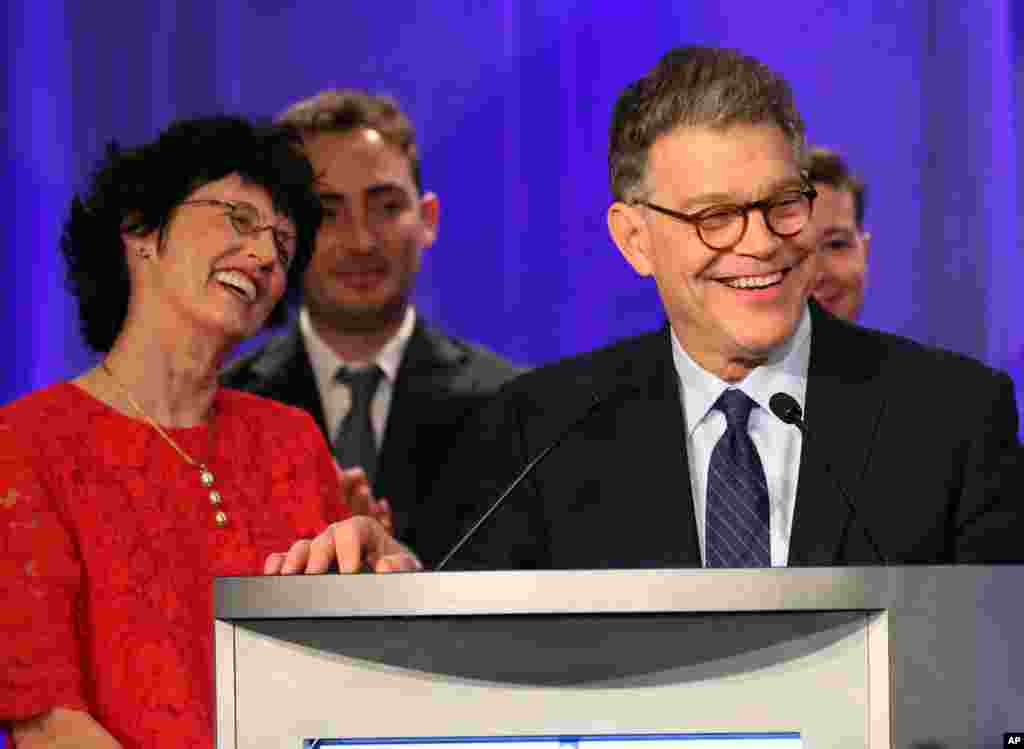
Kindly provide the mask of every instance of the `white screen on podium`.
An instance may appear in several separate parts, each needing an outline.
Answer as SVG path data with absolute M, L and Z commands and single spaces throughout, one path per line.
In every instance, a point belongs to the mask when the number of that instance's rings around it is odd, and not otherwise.
M 384 738 L 368 740 L 364 739 L 329 738 L 307 739 L 303 742 L 303 749 L 325 749 L 329 747 L 347 747 L 351 749 L 801 749 L 802 745 L 799 732 L 737 733 L 703 733 L 531 736 L 514 736 L 432 737 L 392 739 Z

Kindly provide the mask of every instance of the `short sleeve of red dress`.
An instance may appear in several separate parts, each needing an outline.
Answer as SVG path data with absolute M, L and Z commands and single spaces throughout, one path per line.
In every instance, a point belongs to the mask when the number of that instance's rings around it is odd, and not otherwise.
M 64 510 L 45 474 L 37 469 L 30 435 L 38 429 L 39 412 L 34 409 L 0 408 L 0 719 L 26 719 L 58 705 L 85 710 L 77 626 L 81 587 L 81 567 L 75 540 L 68 528 Z
M 287 550 L 296 539 L 313 537 L 329 523 L 350 515 L 340 500 L 336 471 L 322 435 L 306 413 L 251 395 L 228 390 L 218 392 L 212 425 L 168 431 L 186 453 L 207 466 L 216 478 L 212 487 L 149 425 L 119 413 L 70 384 L 51 387 L 0 409 L 0 646 L 0 721 L 26 717 L 59 705 L 85 709 L 127 748 L 211 747 L 214 714 L 212 629 L 214 577 L 261 574 L 268 553 Z M 216 512 L 225 513 L 226 525 L 216 523 Z

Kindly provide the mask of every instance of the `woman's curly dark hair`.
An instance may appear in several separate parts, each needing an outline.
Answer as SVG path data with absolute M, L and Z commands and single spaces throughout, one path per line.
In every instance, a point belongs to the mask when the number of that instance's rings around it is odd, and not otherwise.
M 294 128 L 253 123 L 238 117 L 218 116 L 175 121 L 152 143 L 131 149 L 121 149 L 116 142 L 108 144 L 105 158 L 97 165 L 88 194 L 74 197 L 59 245 L 68 265 L 68 288 L 78 301 L 81 330 L 85 342 L 97 352 L 108 352 L 124 324 L 130 293 L 129 276 L 122 233 L 128 231 L 147 234 L 154 230 L 162 231 L 173 208 L 199 187 L 236 173 L 246 182 L 266 189 L 276 212 L 292 220 L 297 230 L 297 251 L 288 273 L 288 292 L 269 317 L 268 324 L 279 324 L 286 319 L 288 302 L 296 299 L 304 270 L 312 255 L 315 237 L 322 218 L 321 204 L 313 190 L 314 171 L 301 149 L 301 136 Z

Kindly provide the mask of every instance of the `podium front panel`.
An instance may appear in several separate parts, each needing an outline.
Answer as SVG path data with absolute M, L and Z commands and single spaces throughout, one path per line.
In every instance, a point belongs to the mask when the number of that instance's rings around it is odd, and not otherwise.
M 234 579 L 217 581 L 218 747 L 302 747 L 304 738 L 348 739 L 799 731 L 806 747 L 891 747 L 932 740 L 939 746 L 994 746 L 1024 707 L 1018 650 L 991 638 L 1020 614 L 1020 602 L 1001 593 L 1022 577 L 1016 568 L 875 569 L 506 573 L 431 573 L 394 576 Z
M 235 704 L 240 748 L 301 747 L 300 738 L 386 738 L 603 733 L 720 733 L 801 731 L 808 746 L 865 747 L 870 710 L 868 618 L 862 614 L 827 613 L 823 614 L 750 614 L 741 623 L 735 616 L 667 615 L 625 617 L 577 616 L 440 618 L 436 619 L 266 620 L 236 627 L 237 681 Z

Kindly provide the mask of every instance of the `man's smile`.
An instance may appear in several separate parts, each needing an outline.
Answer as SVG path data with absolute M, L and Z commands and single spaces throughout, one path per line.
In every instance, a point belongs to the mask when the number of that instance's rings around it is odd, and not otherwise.
M 757 275 L 726 277 L 714 279 L 718 282 L 735 289 L 757 289 L 768 288 L 780 284 L 788 273 L 789 269 L 762 275 Z

